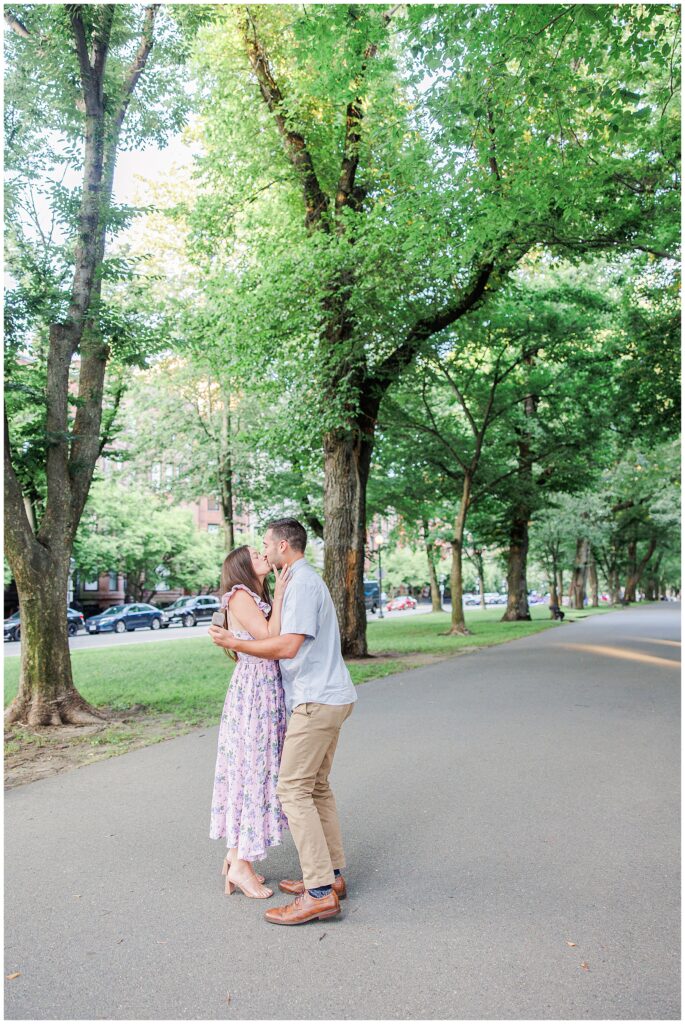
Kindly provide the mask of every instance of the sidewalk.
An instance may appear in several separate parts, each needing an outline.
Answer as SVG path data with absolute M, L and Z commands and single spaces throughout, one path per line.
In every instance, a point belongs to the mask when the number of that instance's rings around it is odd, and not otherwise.
M 333 776 L 348 854 L 349 896 L 340 919 L 290 929 L 268 926 L 261 918 L 267 902 L 223 896 L 222 847 L 207 839 L 217 728 L 205 730 L 11 791 L 6 796 L 6 974 L 22 972 L 6 984 L 6 1019 L 547 1018 L 677 1018 L 679 1014 L 679 645 L 679 605 L 614 612 L 360 687 L 358 705 L 342 733 Z M 290 839 L 265 862 L 268 880 L 295 876 L 298 861 Z

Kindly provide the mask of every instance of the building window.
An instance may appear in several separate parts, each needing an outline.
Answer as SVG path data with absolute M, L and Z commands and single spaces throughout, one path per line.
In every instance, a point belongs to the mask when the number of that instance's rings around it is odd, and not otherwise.
M 109 588 L 110 592 L 116 592 L 118 589 L 118 574 L 115 572 L 111 572 L 108 574 L 109 580 Z
M 209 497 L 208 500 L 208 511 L 217 511 L 221 508 L 218 500 L 216 497 Z
M 165 474 L 166 482 L 170 484 L 173 480 L 174 474 L 174 468 L 173 464 L 165 464 Z
M 161 463 L 153 463 L 151 470 L 151 479 L 153 487 L 159 487 L 161 482 Z
M 83 587 L 84 591 L 98 591 L 99 587 L 99 579 L 94 580 L 85 582 Z
M 215 534 L 220 532 L 220 526 L 217 524 L 208 524 L 207 529 L 207 533 Z

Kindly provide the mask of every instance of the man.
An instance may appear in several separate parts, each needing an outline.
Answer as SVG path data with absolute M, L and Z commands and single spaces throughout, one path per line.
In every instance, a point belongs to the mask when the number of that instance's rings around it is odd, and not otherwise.
M 279 660 L 287 706 L 291 714 L 283 749 L 277 791 L 300 858 L 302 880 L 283 880 L 278 888 L 297 897 L 293 903 L 266 911 L 265 919 L 273 924 L 295 925 L 340 914 L 339 899 L 346 896 L 345 882 L 341 872 L 345 862 L 335 800 L 328 781 L 341 726 L 350 715 L 357 696 L 341 654 L 339 627 L 330 593 L 318 574 L 304 559 L 307 536 L 304 527 L 295 519 L 285 518 L 269 522 L 264 539 L 264 552 L 273 568 L 289 567 L 289 581 L 284 595 L 280 635 L 266 640 L 238 641 L 227 630 L 212 626 L 209 631 L 214 643 L 242 653 Z

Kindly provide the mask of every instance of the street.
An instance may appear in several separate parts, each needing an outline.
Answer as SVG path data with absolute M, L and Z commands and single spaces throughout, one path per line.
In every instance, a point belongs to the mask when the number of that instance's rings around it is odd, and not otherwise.
M 179 624 L 175 624 L 166 629 L 154 631 L 147 628 L 121 634 L 109 633 L 90 635 L 82 631 L 68 640 L 71 651 L 99 649 L 144 643 L 183 639 L 185 640 L 208 635 L 209 622 L 202 622 L 193 627 L 186 628 Z M 383 611 L 386 618 L 405 617 L 409 615 L 424 614 L 431 611 L 431 604 L 420 604 L 413 610 L 391 612 Z M 15 657 L 20 655 L 21 642 L 6 642 L 4 646 L 5 657 Z M 378 615 L 367 612 L 367 621 L 372 622 L 378 620 Z M 445 604 L 445 610 L 449 612 L 450 606 Z

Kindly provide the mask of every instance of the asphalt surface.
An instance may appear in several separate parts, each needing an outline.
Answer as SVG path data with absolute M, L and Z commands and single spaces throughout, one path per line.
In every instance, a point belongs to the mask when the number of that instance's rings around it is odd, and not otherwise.
M 679 605 L 622 610 L 361 686 L 356 710 L 342 731 L 333 776 L 348 854 L 348 895 L 341 918 L 283 929 L 262 921 L 266 902 L 223 896 L 222 846 L 207 839 L 217 728 L 202 731 L 10 791 L 6 795 L 6 974 L 21 972 L 6 984 L 6 1019 L 677 1019 L 679 1015 Z M 296 875 L 297 856 L 290 838 L 265 861 L 268 880 Z

